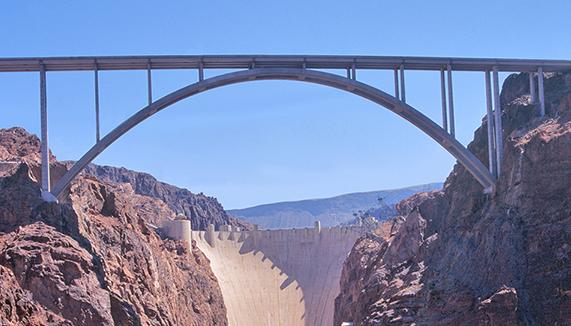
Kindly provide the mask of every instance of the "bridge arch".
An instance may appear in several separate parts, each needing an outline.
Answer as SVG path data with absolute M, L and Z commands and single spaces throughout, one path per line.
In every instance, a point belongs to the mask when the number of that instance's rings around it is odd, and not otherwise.
M 156 113 L 182 100 L 197 94 L 213 89 L 228 85 L 256 80 L 295 80 L 323 85 L 346 91 L 367 99 L 395 113 L 411 123 L 433 139 L 459 161 L 487 191 L 491 191 L 495 184 L 495 179 L 481 161 L 465 147 L 438 125 L 426 116 L 411 106 L 376 88 L 358 81 L 322 71 L 294 68 L 254 68 L 252 69 L 229 73 L 206 79 L 179 89 L 153 102 L 137 112 L 114 129 L 91 148 L 58 180 L 51 191 L 56 198 L 61 196 L 64 191 L 78 174 L 103 151 L 119 138 L 131 129 Z

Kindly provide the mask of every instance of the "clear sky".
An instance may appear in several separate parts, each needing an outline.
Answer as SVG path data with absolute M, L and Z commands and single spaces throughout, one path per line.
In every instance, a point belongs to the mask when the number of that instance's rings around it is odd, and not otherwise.
M 102 55 L 182 54 L 347 54 L 571 59 L 571 2 L 567 0 L 537 1 L 413 1 L 407 0 L 377 1 L 151 1 L 3 0 L 0 10 L 0 57 Z M 161 180 L 217 197 L 227 209 L 278 201 L 322 197 L 351 192 L 383 189 L 444 180 L 454 163 L 453 158 L 428 137 L 390 112 L 353 95 L 321 86 L 292 82 L 265 81 L 229 86 L 188 99 L 160 113 L 137 127 L 103 153 L 95 163 L 120 166 L 151 173 Z M 48 73 L 48 104 L 51 147 L 59 159 L 78 159 L 94 142 L 93 73 Z M 105 72 L 100 73 L 102 132 L 108 132 L 147 103 L 145 71 Z M 0 127 L 22 126 L 35 133 L 39 131 L 38 73 L 0 73 Z M 458 138 L 466 145 L 485 112 L 483 75 L 471 73 L 455 73 L 454 82 Z M 406 77 L 408 102 L 439 122 L 440 115 L 439 73 L 409 72 Z M 196 71 L 161 71 L 154 73 L 154 98 L 196 81 Z M 391 72 L 358 72 L 358 79 L 392 92 Z M 222 72 L 209 70 L 208 77 Z

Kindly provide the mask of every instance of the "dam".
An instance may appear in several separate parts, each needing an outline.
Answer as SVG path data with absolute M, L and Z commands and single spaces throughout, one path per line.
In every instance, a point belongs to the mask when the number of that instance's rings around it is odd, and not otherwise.
M 165 229 L 171 238 L 188 241 L 193 240 L 210 261 L 211 268 L 218 280 L 226 307 L 229 325 L 235 326 L 250 325 L 298 325 L 317 326 L 333 324 L 334 301 L 340 291 L 339 283 L 344 260 L 362 231 L 361 227 L 343 227 L 321 228 L 319 222 L 312 228 L 301 229 L 240 231 L 224 225 L 217 232 L 211 224 L 206 231 L 192 231 L 188 220 L 170 221 Z

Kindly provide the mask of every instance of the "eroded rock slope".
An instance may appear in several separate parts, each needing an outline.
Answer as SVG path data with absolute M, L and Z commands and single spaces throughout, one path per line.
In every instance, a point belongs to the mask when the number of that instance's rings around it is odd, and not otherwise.
M 399 204 L 400 217 L 383 225 L 376 234 L 363 237 L 357 242 L 344 266 L 341 284 L 341 294 L 336 300 L 336 325 L 343 321 L 353 321 L 357 325 L 529 325 L 571 325 L 571 74 L 546 74 L 547 117 L 539 118 L 536 106 L 530 104 L 528 74 L 511 75 L 505 82 L 501 98 L 504 124 L 503 137 L 505 156 L 496 194 L 484 195 L 481 187 L 462 166 L 457 164 L 446 181 L 443 191 L 417 195 Z M 486 124 L 485 120 L 468 148 L 487 164 Z
M 5 325 L 227 325 L 226 314 L 220 289 L 205 257 L 195 246 L 189 247 L 181 243 L 161 238 L 154 226 L 175 216 L 175 212 L 159 199 L 136 194 L 129 184 L 106 183 L 87 175 L 80 176 L 72 185 L 65 199 L 60 204 L 42 202 L 39 197 L 38 139 L 19 128 L 0 130 L 0 273 L 1 277 L 0 290 L 0 324 Z M 65 166 L 52 159 L 54 179 L 65 171 Z

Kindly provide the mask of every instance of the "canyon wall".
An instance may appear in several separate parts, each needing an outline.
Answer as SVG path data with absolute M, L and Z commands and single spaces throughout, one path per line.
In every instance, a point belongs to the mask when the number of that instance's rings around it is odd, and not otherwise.
M 178 214 L 186 216 L 192 223 L 194 229 L 199 230 L 206 230 L 206 225 L 213 224 L 217 227 L 224 225 L 230 225 L 239 227 L 246 230 L 252 228 L 251 224 L 242 220 L 235 218 L 227 213 L 216 198 L 207 196 L 202 193 L 193 193 L 189 190 L 158 181 L 156 178 L 149 174 L 130 170 L 122 167 L 103 166 L 91 164 L 86 167 L 84 173 L 94 176 L 100 180 L 111 183 L 126 183 L 130 184 L 136 194 L 152 197 L 160 200 L 167 204 L 167 206 Z
M 162 238 L 155 225 L 174 218 L 176 214 L 163 202 L 154 198 L 136 194 L 128 183 L 115 184 L 103 182 L 89 175 L 82 175 L 74 181 L 65 198 L 59 203 L 45 203 L 40 199 L 39 172 L 39 139 L 20 128 L 0 129 L 0 288 L 0 325 L 227 325 L 226 312 L 219 286 L 206 258 L 196 246 L 186 246 L 179 242 Z M 53 179 L 62 175 L 66 167 L 51 156 Z
M 537 106 L 530 103 L 528 74 L 522 73 L 506 78 L 501 95 L 505 157 L 502 163 L 502 174 L 494 194 L 484 194 L 481 187 L 461 165 L 457 164 L 446 181 L 443 191 L 415 195 L 401 203 L 398 208 L 401 216 L 384 224 L 377 232 L 358 240 L 344 266 L 341 281 L 341 294 L 336 300 L 335 326 L 346 320 L 359 325 L 513 325 L 568 325 L 571 321 L 571 73 L 546 74 L 547 115 L 539 118 Z M 486 120 L 476 132 L 469 149 L 487 165 Z

